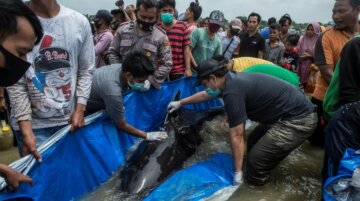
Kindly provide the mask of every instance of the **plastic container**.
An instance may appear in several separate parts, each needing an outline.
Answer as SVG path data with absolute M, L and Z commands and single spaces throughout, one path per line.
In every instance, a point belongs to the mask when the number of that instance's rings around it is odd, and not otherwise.
M 1 122 L 0 142 L 0 151 L 8 150 L 8 149 L 12 148 L 14 141 L 13 133 L 9 125 L 3 120 Z

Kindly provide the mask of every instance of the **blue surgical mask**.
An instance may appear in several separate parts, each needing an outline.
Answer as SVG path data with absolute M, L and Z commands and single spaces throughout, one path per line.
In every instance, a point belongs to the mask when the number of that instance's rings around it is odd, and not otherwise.
M 220 89 L 216 89 L 214 90 L 210 88 L 207 88 L 205 91 L 209 96 L 214 97 L 214 98 L 219 96 L 221 94 L 221 90 Z
M 133 90 L 138 90 L 139 91 L 143 89 L 144 87 L 144 83 L 139 83 L 135 82 L 134 84 L 131 84 L 129 81 L 128 84 L 131 88 Z
M 163 23 L 168 24 L 170 24 L 173 20 L 174 17 L 173 14 L 167 13 L 162 13 L 161 15 L 161 19 Z
M 217 88 L 215 89 L 210 88 L 212 87 L 208 87 L 205 91 L 209 96 L 214 97 L 214 98 L 219 96 L 221 94 L 221 90 Z M 216 87 L 216 81 L 215 79 L 215 84 L 214 84 Z

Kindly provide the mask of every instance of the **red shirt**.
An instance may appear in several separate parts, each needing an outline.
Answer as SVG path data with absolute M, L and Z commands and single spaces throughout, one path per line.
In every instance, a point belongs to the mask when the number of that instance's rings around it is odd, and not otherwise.
M 159 26 L 165 30 L 167 34 L 168 38 L 170 42 L 172 55 L 173 65 L 173 67 L 170 73 L 172 75 L 183 75 L 185 72 L 185 64 L 184 51 L 184 47 L 190 45 L 190 36 L 185 23 L 181 21 L 177 21 L 169 30 L 164 29 L 164 28 L 161 23 Z

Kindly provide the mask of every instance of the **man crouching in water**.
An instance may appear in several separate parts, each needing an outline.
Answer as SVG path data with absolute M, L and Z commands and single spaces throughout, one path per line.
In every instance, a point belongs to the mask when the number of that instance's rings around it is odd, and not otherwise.
M 125 92 L 129 90 L 137 90 L 141 91 L 144 87 L 144 85 L 150 85 L 149 81 L 147 81 L 148 76 L 154 74 L 155 70 L 149 58 L 142 53 L 138 52 L 134 52 L 127 56 L 122 65 L 120 64 L 115 64 L 96 69 L 93 77 L 90 97 L 87 106 L 87 110 L 92 112 L 104 109 L 109 116 L 114 122 L 119 129 L 133 135 L 143 138 L 150 141 L 157 140 L 163 140 L 167 138 L 167 132 L 149 132 L 147 133 L 133 127 L 126 122 L 124 112 L 124 105 L 122 95 Z
M 199 80 L 205 86 L 206 90 L 181 100 L 172 102 L 169 105 L 170 112 L 180 108 L 183 104 L 190 104 L 208 101 L 220 96 L 223 98 L 230 129 L 230 139 L 234 162 L 235 171 L 234 180 L 234 185 L 239 185 L 243 183 L 243 174 L 242 170 L 244 151 L 244 139 L 245 121 L 249 119 L 260 123 L 260 126 L 255 129 L 249 136 L 247 142 L 247 182 L 252 185 L 259 186 L 266 184 L 270 178 L 270 171 L 276 167 L 285 157 L 304 142 L 313 132 L 317 124 L 317 115 L 311 102 L 306 98 L 304 94 L 295 87 L 281 80 L 268 75 L 256 73 L 239 73 L 229 72 L 225 65 L 221 65 L 217 60 L 211 59 L 205 61 L 198 66 L 198 74 Z

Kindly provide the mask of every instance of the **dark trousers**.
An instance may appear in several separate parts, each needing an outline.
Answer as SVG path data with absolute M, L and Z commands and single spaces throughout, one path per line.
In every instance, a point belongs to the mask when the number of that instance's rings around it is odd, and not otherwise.
M 274 168 L 290 153 L 304 142 L 313 132 L 317 124 L 317 117 L 316 113 L 312 113 L 303 118 L 295 120 L 281 120 L 271 125 L 266 125 L 260 124 L 249 136 L 247 142 L 247 172 L 246 177 L 249 184 L 258 186 L 266 184 L 269 180 L 270 176 L 270 171 Z
M 312 98 L 311 101 L 313 104 L 317 106 L 318 123 L 316 128 L 314 132 L 309 138 L 310 143 L 315 146 L 319 146 L 323 147 L 324 145 L 324 125 L 322 125 L 321 120 L 322 117 L 324 112 L 323 109 L 323 101 L 318 100 L 314 98 Z
M 354 103 L 346 104 L 339 109 L 331 119 L 325 131 L 325 151 L 323 171 L 323 183 L 328 178 L 337 175 L 339 164 L 342 158 L 344 153 L 347 148 L 351 148 L 356 150 L 360 149 L 360 102 L 356 102 Z

